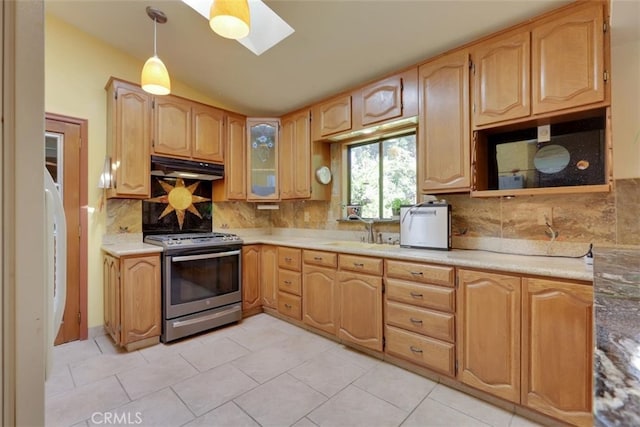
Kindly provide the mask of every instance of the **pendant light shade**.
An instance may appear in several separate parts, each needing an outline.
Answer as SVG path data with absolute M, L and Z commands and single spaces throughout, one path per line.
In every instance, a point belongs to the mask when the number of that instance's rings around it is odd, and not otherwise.
M 213 0 L 210 12 L 210 26 L 214 32 L 223 37 L 231 39 L 240 39 L 248 36 L 250 29 L 250 17 L 248 0 Z
M 141 86 L 144 91 L 156 95 L 166 95 L 170 93 L 171 89 L 170 82 L 170 78 L 166 67 L 157 55 L 156 50 L 156 27 L 157 23 L 165 23 L 167 19 L 166 15 L 160 10 L 148 6 L 146 9 L 148 15 L 154 22 L 154 54 L 144 64 L 141 75 Z
M 167 70 L 163 62 L 155 55 L 146 61 L 142 70 L 141 79 L 141 86 L 143 90 L 149 93 L 157 95 L 166 95 L 170 93 L 170 78 Z

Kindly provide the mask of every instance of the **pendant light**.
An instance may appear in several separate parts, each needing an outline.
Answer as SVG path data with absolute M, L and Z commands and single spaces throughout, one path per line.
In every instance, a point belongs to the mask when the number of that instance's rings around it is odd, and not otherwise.
M 141 75 L 141 86 L 144 91 L 156 95 L 166 95 L 170 93 L 170 78 L 167 70 L 164 64 L 158 57 L 156 51 L 156 27 L 157 23 L 163 23 L 167 22 L 167 17 L 161 10 L 148 6 L 146 9 L 147 14 L 154 22 L 154 54 L 145 63 Z
M 248 36 L 250 29 L 250 17 L 248 0 L 213 0 L 210 11 L 210 26 L 214 32 L 223 37 L 231 39 L 240 39 Z

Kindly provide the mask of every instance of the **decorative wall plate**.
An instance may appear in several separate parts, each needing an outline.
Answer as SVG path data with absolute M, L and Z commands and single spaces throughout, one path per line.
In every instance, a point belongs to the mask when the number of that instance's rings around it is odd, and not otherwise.
M 316 171 L 316 177 L 318 181 L 322 184 L 326 184 L 325 185 L 330 183 L 332 178 L 330 169 L 326 166 L 320 166 Z

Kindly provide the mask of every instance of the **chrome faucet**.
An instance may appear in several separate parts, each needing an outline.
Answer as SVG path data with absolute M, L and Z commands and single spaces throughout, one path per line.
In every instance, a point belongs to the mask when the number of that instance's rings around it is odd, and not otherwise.
M 357 215 L 353 214 L 349 217 L 357 219 L 364 223 L 367 234 L 367 243 L 375 243 L 374 231 L 374 227 L 373 226 L 374 222 L 373 219 L 367 220 L 364 219 Z

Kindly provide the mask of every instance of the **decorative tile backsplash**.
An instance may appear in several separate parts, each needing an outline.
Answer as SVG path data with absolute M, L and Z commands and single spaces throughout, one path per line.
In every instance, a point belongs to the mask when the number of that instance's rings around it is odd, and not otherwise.
M 506 248 L 519 247 L 522 251 L 554 253 L 575 255 L 590 244 L 608 244 L 640 245 L 640 178 L 616 180 L 613 192 L 538 196 L 526 196 L 509 199 L 491 198 L 470 198 L 468 194 L 448 194 L 446 198 L 452 205 L 452 228 L 454 248 Z M 338 184 L 335 179 L 331 201 L 287 201 L 279 203 L 279 210 L 258 210 L 256 204 L 245 202 L 213 203 L 213 230 L 248 228 L 297 228 L 360 231 L 364 229 L 361 222 L 338 221 L 342 213 L 340 195 L 335 189 Z M 141 201 L 133 200 L 110 199 L 107 203 L 107 234 L 142 231 Z M 552 247 L 549 229 L 546 225 L 538 223 L 540 215 L 551 210 L 551 227 L 557 234 Z M 386 233 L 400 232 L 397 224 L 376 224 L 376 231 Z

